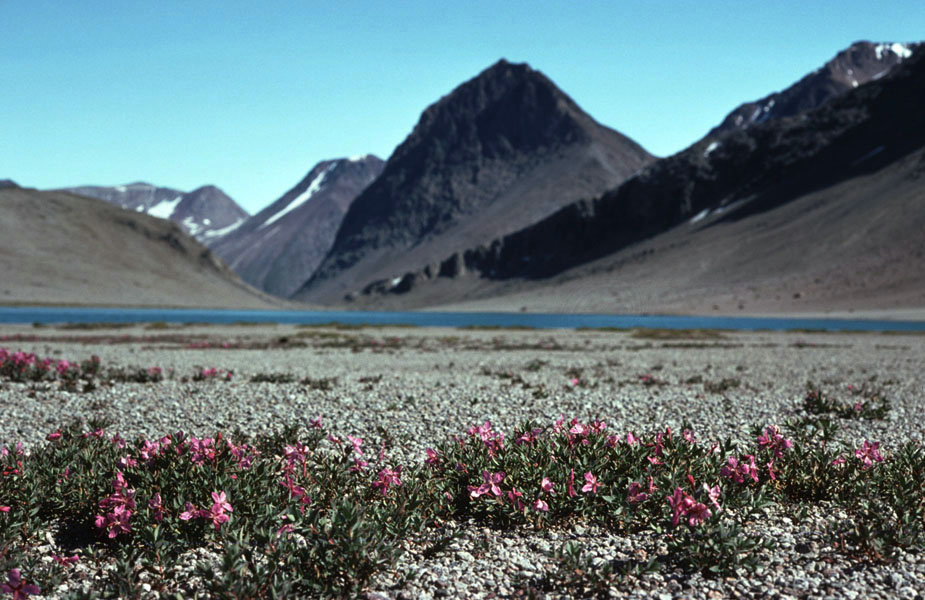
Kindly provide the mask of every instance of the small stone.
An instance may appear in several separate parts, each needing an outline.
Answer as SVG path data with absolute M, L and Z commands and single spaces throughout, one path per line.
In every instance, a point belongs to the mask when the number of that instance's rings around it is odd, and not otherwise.
M 904 586 L 899 591 L 899 596 L 904 600 L 915 600 L 918 596 L 917 592 L 913 587 L 909 586 Z

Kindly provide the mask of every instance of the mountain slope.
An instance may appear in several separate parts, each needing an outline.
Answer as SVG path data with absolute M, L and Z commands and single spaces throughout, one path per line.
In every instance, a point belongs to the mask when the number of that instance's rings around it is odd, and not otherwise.
M 354 201 L 345 217 L 331 251 L 312 278 L 294 297 L 330 303 L 343 301 L 344 295 L 375 279 L 386 278 L 429 263 L 439 256 L 509 233 L 537 221 L 576 199 L 593 196 L 609 189 L 653 160 L 639 145 L 619 133 L 596 123 L 542 74 L 528 66 L 500 61 L 425 110 L 414 130 L 389 159 L 381 176 Z
M 81 186 L 57 190 L 100 199 L 129 210 L 148 214 L 159 218 L 171 220 L 181 225 L 186 232 L 202 241 L 207 240 L 210 233 L 228 231 L 245 220 L 249 216 L 236 202 L 215 186 L 204 186 L 187 193 L 170 188 L 160 187 L 141 182 L 118 186 Z
M 44 192 L 21 188 L 4 188 L 0 193 L 0 302 L 225 307 L 273 308 L 279 303 L 245 284 L 207 249 L 188 236 L 177 224 L 140 213 L 127 211 L 100 200 L 62 192 Z
M 315 166 L 299 183 L 280 198 L 231 232 L 213 239 L 214 232 L 207 234 L 206 241 L 214 252 L 224 260 L 247 282 L 272 294 L 287 297 L 309 278 L 330 249 L 342 220 L 352 202 L 381 172 L 384 164 L 378 157 L 367 155 L 358 158 L 324 161 Z
M 840 272 L 849 270 L 852 261 L 869 265 L 868 272 L 894 275 L 877 283 L 916 296 L 923 272 L 921 232 L 925 222 L 925 186 L 920 178 L 925 171 L 925 117 L 919 107 L 925 94 L 925 52 L 918 52 L 887 75 L 832 99 L 813 111 L 730 130 L 711 140 L 706 138 L 679 154 L 660 160 L 601 198 L 577 202 L 536 224 L 482 246 L 449 256 L 435 269 L 408 272 L 394 289 L 368 288 L 369 303 L 382 293 L 414 291 L 402 299 L 403 306 L 445 303 L 466 294 L 471 299 L 517 288 L 492 282 L 574 278 L 584 265 L 610 263 L 610 286 L 620 286 L 620 259 L 636 263 L 662 264 L 645 258 L 652 244 L 692 227 L 704 233 L 683 242 L 692 246 L 673 255 L 683 265 L 688 255 L 709 256 L 697 250 L 697 244 L 714 246 L 711 235 L 738 227 L 760 231 L 769 215 L 787 214 L 787 220 L 774 225 L 781 233 L 773 238 L 757 236 L 751 248 L 743 239 L 732 245 L 729 256 L 706 262 L 717 265 L 751 255 L 748 265 L 733 270 L 741 282 L 761 278 L 763 273 L 788 274 L 774 265 L 790 264 L 797 279 L 800 272 Z M 648 271 L 651 286 L 683 291 L 683 278 L 667 278 L 678 269 Z M 831 215 L 831 225 L 812 221 L 809 216 L 823 200 Z M 876 224 L 880 233 L 872 247 L 865 246 L 866 224 Z M 819 256 L 820 244 L 835 248 L 846 243 L 845 251 Z M 792 261 L 815 256 L 819 263 L 799 266 Z M 906 264 L 898 269 L 889 260 L 902 255 Z M 471 280 L 457 285 L 445 285 L 453 277 Z M 845 213 L 865 216 L 859 220 L 839 217 Z

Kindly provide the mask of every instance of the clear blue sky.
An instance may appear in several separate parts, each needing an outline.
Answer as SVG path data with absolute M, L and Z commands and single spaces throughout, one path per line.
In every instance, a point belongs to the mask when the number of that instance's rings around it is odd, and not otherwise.
M 502 57 L 542 70 L 597 120 L 630 136 L 656 155 L 672 154 L 699 138 L 736 105 L 787 86 L 854 41 L 916 41 L 925 37 L 925 3 L 920 0 L 626 1 L 455 1 L 421 0 L 303 2 L 164 0 L 0 0 L 0 176 L 30 187 L 46 188 L 86 184 L 114 185 L 139 180 L 187 190 L 209 183 L 218 185 L 253 213 L 289 189 L 319 160 L 371 152 L 385 159 L 412 129 L 424 108 Z

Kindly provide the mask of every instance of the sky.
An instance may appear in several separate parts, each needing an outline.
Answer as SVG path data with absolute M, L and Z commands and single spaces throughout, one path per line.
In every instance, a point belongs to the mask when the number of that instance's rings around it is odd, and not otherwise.
M 501 58 L 528 64 L 544 73 L 599 122 L 628 135 L 658 157 L 673 154 L 697 140 L 739 104 L 787 87 L 857 40 L 910 42 L 925 39 L 925 1 L 783 0 L 770 1 L 650 0 L 363 1 L 125 0 L 0 0 L 0 177 L 41 189 L 82 185 L 114 185 L 142 181 L 187 191 L 209 183 L 220 187 L 252 214 L 288 191 L 320 160 L 372 153 L 386 159 L 412 129 L 425 108 Z

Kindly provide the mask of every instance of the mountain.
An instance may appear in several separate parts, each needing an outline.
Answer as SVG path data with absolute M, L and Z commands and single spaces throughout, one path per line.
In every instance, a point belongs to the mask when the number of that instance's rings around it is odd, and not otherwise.
M 127 211 L 100 200 L 57 191 L 44 192 L 31 189 L 9 187 L 0 191 L 0 303 L 37 303 L 248 308 L 276 308 L 279 302 L 245 284 L 207 249 L 190 237 L 175 223 L 136 212 Z
M 822 67 L 804 77 L 796 83 L 781 92 L 776 92 L 756 101 L 743 104 L 731 112 L 722 122 L 709 133 L 708 138 L 730 130 L 747 128 L 753 124 L 795 115 L 822 105 L 827 101 L 861 85 L 884 76 L 894 67 L 910 57 L 921 44 L 883 43 L 874 43 L 867 41 L 859 41 L 839 53 Z
M 206 234 L 206 241 L 214 252 L 219 256 L 247 282 L 272 294 L 287 297 L 309 278 L 330 249 L 342 220 L 352 202 L 382 171 L 385 162 L 372 154 L 348 159 L 323 161 L 315 166 L 299 183 L 280 198 L 229 233 L 215 237 L 215 231 Z
M 557 295 L 574 311 L 583 301 L 592 310 L 625 310 L 631 298 L 633 310 L 693 306 L 694 296 L 704 300 L 732 297 L 750 287 L 764 290 L 764 307 L 805 308 L 815 300 L 817 308 L 863 300 L 867 303 L 925 303 L 925 256 L 921 232 L 925 230 L 925 117 L 919 107 L 925 94 L 925 52 L 917 51 L 886 75 L 832 98 L 813 110 L 786 117 L 776 117 L 709 136 L 676 155 L 658 161 L 598 199 L 577 201 L 538 223 L 488 243 L 446 256 L 436 267 L 403 273 L 394 287 L 367 286 L 358 301 L 387 307 L 398 303 L 405 307 L 473 300 L 512 292 L 526 303 L 527 296 Z
M 350 205 L 332 247 L 312 278 L 293 296 L 299 299 L 334 304 L 373 280 L 389 280 L 405 271 L 432 263 L 435 259 L 523 228 L 580 198 L 593 197 L 616 185 L 654 160 L 643 148 L 625 136 L 594 121 L 544 75 L 525 64 L 512 64 L 503 59 L 426 109 L 412 132 L 393 153 L 380 176 Z
M 116 186 L 81 186 L 57 190 L 100 199 L 132 211 L 141 212 L 160 218 L 171 220 L 180 224 L 186 232 L 203 241 L 216 234 L 226 233 L 244 221 L 249 216 L 236 202 L 215 186 L 204 186 L 188 193 L 169 188 L 159 187 L 143 182 L 137 182 L 131 184 Z

